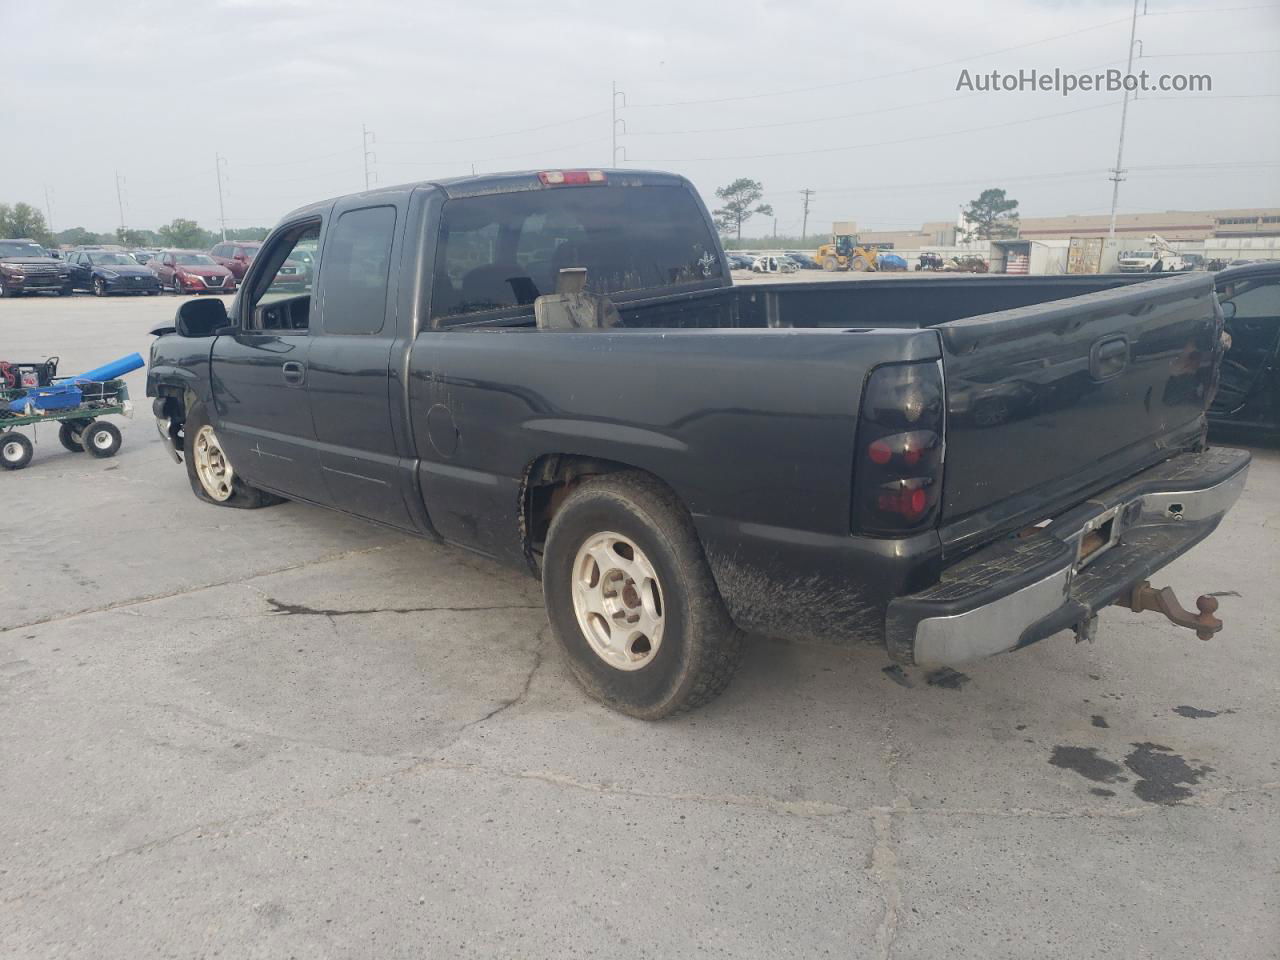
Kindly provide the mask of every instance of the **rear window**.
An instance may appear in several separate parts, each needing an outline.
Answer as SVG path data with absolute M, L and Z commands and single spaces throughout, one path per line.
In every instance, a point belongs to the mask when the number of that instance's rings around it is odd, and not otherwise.
M 555 292 L 555 279 L 562 268 L 586 267 L 588 291 L 613 295 L 703 285 L 722 276 L 718 247 L 693 196 L 682 186 L 560 188 L 453 199 L 444 204 L 432 292 L 432 317 L 449 321 L 489 312 L 526 313 L 539 295 Z

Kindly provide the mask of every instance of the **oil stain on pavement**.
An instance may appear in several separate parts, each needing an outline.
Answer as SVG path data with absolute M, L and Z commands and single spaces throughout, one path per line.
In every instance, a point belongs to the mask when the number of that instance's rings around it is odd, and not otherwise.
M 1049 760 L 1051 765 L 1073 771 L 1094 782 L 1111 784 L 1130 780 L 1124 773 L 1126 768 L 1138 777 L 1132 790 L 1139 799 L 1153 804 L 1173 805 L 1192 796 L 1191 787 L 1200 782 L 1205 775 L 1214 771 L 1209 765 L 1193 766 L 1169 747 L 1149 742 L 1132 743 L 1133 750 L 1125 757 L 1122 765 L 1098 754 L 1098 748 L 1060 745 L 1054 747 Z M 1115 792 L 1093 787 L 1091 793 L 1103 797 L 1113 796 Z

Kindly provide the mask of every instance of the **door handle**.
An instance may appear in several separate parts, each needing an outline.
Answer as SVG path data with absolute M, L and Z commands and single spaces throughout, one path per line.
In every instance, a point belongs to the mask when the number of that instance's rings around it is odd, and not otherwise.
M 282 374 L 285 381 L 290 384 L 295 385 L 300 385 L 304 382 L 305 374 L 305 367 L 301 362 L 293 361 L 287 361 L 282 364 Z

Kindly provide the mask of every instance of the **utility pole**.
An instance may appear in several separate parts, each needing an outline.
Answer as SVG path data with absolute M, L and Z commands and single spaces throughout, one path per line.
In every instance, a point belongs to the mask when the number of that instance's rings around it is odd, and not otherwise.
M 50 190 L 47 184 L 44 188 L 46 220 L 46 226 L 49 233 L 53 234 L 54 230 L 51 209 Z
M 373 151 L 369 150 L 369 145 L 376 142 L 376 137 L 373 132 L 368 130 L 366 126 L 362 122 L 362 145 L 364 168 L 365 190 L 370 189 L 371 181 L 371 177 L 376 180 L 376 171 L 371 173 L 369 164 L 371 156 L 376 163 L 376 155 Z
M 217 181 L 221 236 L 223 243 L 227 240 L 225 211 L 222 184 L 222 175 L 223 167 L 226 161 L 220 154 L 215 153 L 215 166 Z
M 813 189 L 806 188 L 799 191 L 803 198 L 803 214 L 802 237 L 802 245 L 807 237 L 807 221 L 809 213 L 810 203 L 810 199 L 816 193 Z
M 115 173 L 116 187 L 120 223 L 119 226 L 122 233 L 125 229 L 125 219 L 123 209 L 123 201 L 122 186 L 124 179 L 117 170 Z
M 1122 101 L 1122 112 L 1116 163 L 1112 171 L 1113 191 L 1108 238 L 1113 241 L 1115 237 L 1119 189 L 1125 171 L 1122 166 L 1123 150 L 1129 98 L 1129 91 L 1126 83 Z M 1126 73 L 1126 77 L 1132 73 L 1133 57 L 1136 35 L 1136 22 L 1138 14 L 1138 0 L 1134 0 Z
M 617 142 L 619 124 L 622 124 L 622 133 L 626 133 L 625 119 L 618 117 L 618 98 L 621 97 L 623 108 L 627 105 L 625 92 L 617 89 L 616 80 L 611 82 L 611 139 L 612 145 L 610 166 L 616 167 L 618 163 L 618 156 L 619 146 Z M 623 147 L 623 158 L 625 161 L 625 147 Z

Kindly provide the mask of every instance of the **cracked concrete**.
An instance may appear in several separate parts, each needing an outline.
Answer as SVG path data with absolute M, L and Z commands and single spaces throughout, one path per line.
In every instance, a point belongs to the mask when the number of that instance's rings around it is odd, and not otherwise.
M 751 639 L 741 675 L 720 701 L 675 721 L 649 725 L 606 711 L 581 695 L 548 632 L 536 582 L 476 557 L 291 503 L 251 514 L 198 504 L 141 415 L 114 462 L 71 456 L 42 434 L 32 468 L 4 478 L 7 515 L 34 518 L 5 536 L 25 560 L 0 596 L 0 957 L 118 958 L 226 956 L 755 957 L 875 956 L 881 958 L 1269 958 L 1280 938 L 1280 841 L 1276 557 L 1266 524 L 1280 514 L 1280 455 L 1261 451 L 1246 494 L 1226 527 L 1159 579 L 1188 594 L 1221 590 L 1226 631 L 1207 645 L 1121 608 L 1105 612 L 1096 645 L 1059 638 L 966 671 L 959 688 L 895 684 L 876 651 Z M 69 369 L 144 346 L 139 315 L 171 302 L 75 299 L 0 303 L 0 330 L 23 356 L 57 344 Z M 1119 768 L 1105 786 L 1051 760 L 1096 755 Z M 1147 803 L 1133 785 L 1154 769 L 1175 789 Z M 1151 745 L 1134 769 L 1123 765 L 1138 743 Z

